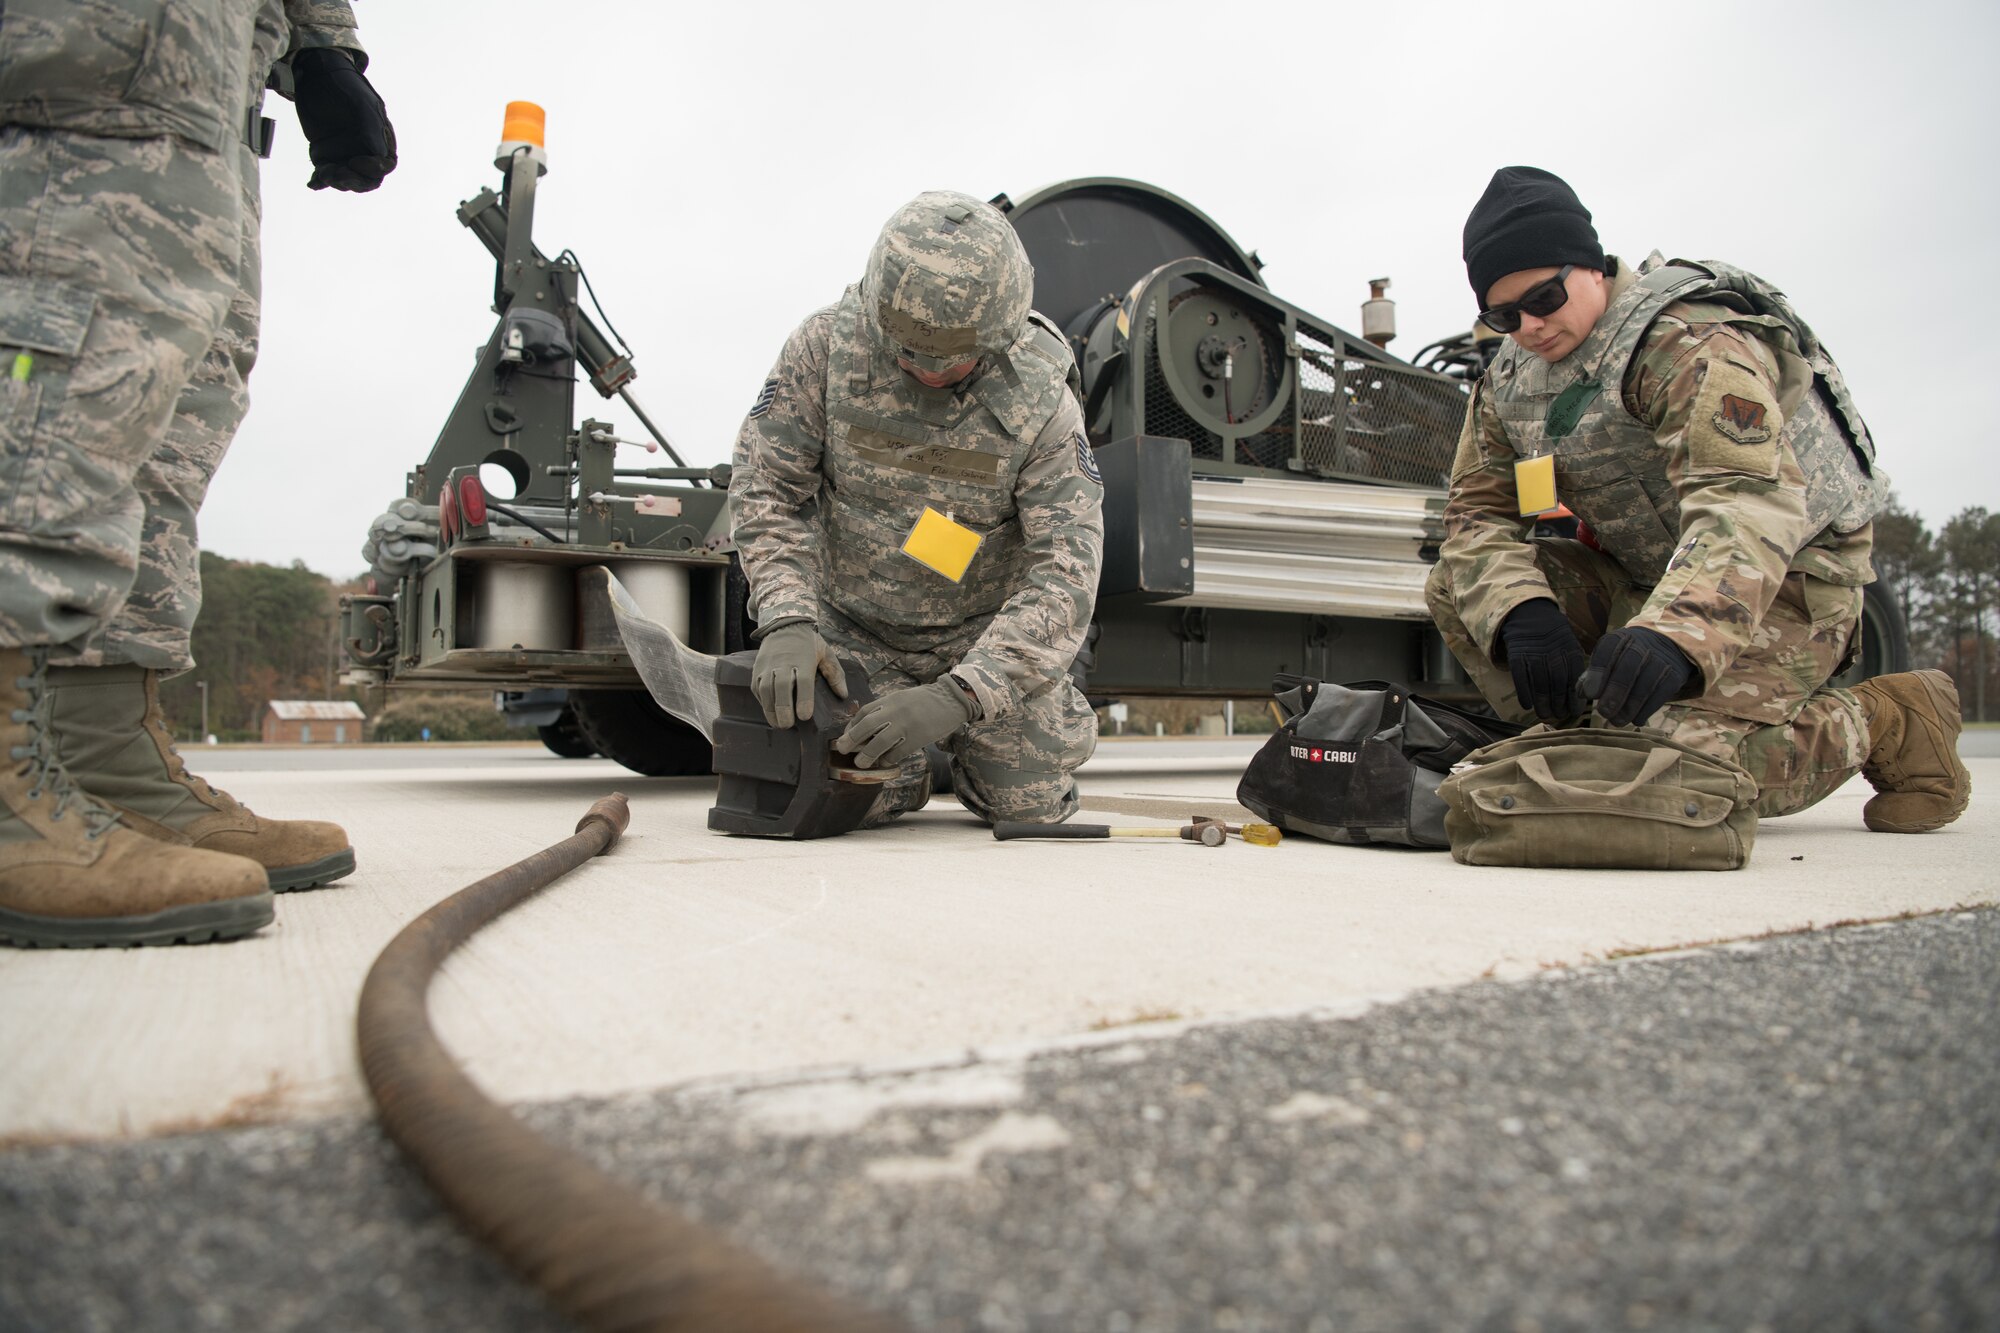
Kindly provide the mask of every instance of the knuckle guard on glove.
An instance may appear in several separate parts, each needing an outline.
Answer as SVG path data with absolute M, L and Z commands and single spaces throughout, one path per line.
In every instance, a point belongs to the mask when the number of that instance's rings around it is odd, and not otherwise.
M 1587 664 L 1576 634 L 1559 606 L 1552 600 L 1539 598 L 1521 604 L 1501 623 L 1500 634 L 1519 701 L 1541 720 L 1555 722 L 1578 716 L 1584 710 L 1578 688 Z
M 1596 700 L 1597 711 L 1612 725 L 1639 725 L 1683 692 L 1694 672 L 1693 663 L 1665 635 L 1643 627 L 1625 627 L 1606 635 L 1598 644 L 1580 686 L 1584 695 Z
M 856 767 L 866 768 L 899 761 L 951 736 L 972 719 L 972 705 L 954 681 L 947 677 L 926 685 L 897 691 L 862 706 L 834 745 L 834 749 L 854 755 Z

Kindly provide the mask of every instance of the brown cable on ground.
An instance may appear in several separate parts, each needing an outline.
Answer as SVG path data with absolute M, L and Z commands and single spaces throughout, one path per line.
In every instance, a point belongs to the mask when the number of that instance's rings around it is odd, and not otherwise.
M 486 1096 L 462 1073 L 429 1024 L 426 999 L 430 981 L 447 955 L 485 926 L 566 872 L 611 848 L 630 820 L 626 798 L 616 793 L 593 803 L 571 837 L 469 886 L 431 908 L 396 936 L 374 963 L 361 991 L 357 1027 L 361 1063 L 385 1129 L 465 1225 L 586 1329 L 686 1333 L 885 1333 L 891 1325 L 811 1286 L 782 1277 L 747 1250 L 659 1206 L 577 1156 L 543 1139 Z

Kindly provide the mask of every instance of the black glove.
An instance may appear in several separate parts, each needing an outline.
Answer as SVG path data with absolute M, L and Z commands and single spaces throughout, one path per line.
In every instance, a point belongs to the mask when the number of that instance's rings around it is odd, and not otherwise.
M 1627 626 L 1607 634 L 1598 644 L 1580 686 L 1583 696 L 1596 700 L 1596 709 L 1611 726 L 1639 725 L 1683 691 L 1694 672 L 1694 665 L 1668 637 L 1650 629 Z
M 833 748 L 854 755 L 857 768 L 872 768 L 879 763 L 894 764 L 950 736 L 971 721 L 976 707 L 954 679 L 947 675 L 928 685 L 898 690 L 861 706 Z
M 1539 597 L 1515 608 L 1501 623 L 1500 636 L 1519 701 L 1543 722 L 1559 723 L 1579 716 L 1586 709 L 1576 687 L 1587 663 L 1576 634 L 1556 601 Z
M 315 191 L 329 186 L 343 191 L 362 192 L 373 191 L 397 164 L 396 140 L 382 101 L 349 54 L 339 48 L 317 47 L 300 50 L 290 58 L 294 77 L 294 98 L 301 127 L 309 142 L 314 171 L 308 185 Z
M 762 638 L 752 667 L 752 691 L 772 728 L 789 729 L 797 721 L 809 721 L 815 713 L 815 675 L 824 676 L 836 697 L 848 698 L 844 671 L 812 624 L 802 621 L 782 624 L 768 631 Z

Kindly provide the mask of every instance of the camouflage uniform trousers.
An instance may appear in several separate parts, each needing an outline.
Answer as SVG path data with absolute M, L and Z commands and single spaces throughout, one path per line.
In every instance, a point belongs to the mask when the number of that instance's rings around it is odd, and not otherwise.
M 202 605 L 197 518 L 210 484 L 249 409 L 248 379 L 258 354 L 261 307 L 260 186 L 258 157 L 247 147 L 240 147 L 243 218 L 238 282 L 221 329 L 183 390 L 166 431 L 133 479 L 144 506 L 138 569 L 132 590 L 112 623 L 87 642 L 77 665 L 136 664 L 173 673 L 194 665 L 189 639 Z
M 199 602 L 193 515 L 243 407 L 241 380 L 254 353 L 256 312 L 255 183 L 239 144 L 214 153 L 174 137 L 122 138 L 10 126 L 0 135 L 0 402 L 0 644 L 60 646 L 56 660 L 79 665 L 124 660 L 165 670 L 188 666 L 186 638 Z
M 1686 744 L 1741 765 L 1758 783 L 1757 815 L 1772 818 L 1805 809 L 1831 793 L 1859 771 L 1868 752 L 1868 727 L 1855 695 L 1828 683 L 1860 650 L 1862 592 L 1795 572 L 1786 575 L 1776 601 L 1725 673 L 1699 698 L 1666 706 L 1647 722 Z M 1532 542 L 1536 563 L 1588 655 L 1608 630 L 1626 624 L 1645 604 L 1649 590 L 1633 584 L 1616 561 L 1576 540 L 1538 539 Z M 1510 670 L 1493 662 L 1481 649 L 1459 615 L 1445 566 L 1435 566 L 1425 590 L 1430 610 L 1445 641 L 1490 704 L 1502 717 L 1527 724 L 1537 720 L 1517 700 Z
M 1094 753 L 1097 727 L 1095 714 L 1074 682 L 1066 675 L 996 720 L 974 721 L 940 744 L 950 760 L 952 786 L 959 800 L 983 821 L 1009 820 L 1055 823 L 1068 819 L 1078 808 L 1079 796 L 1073 773 Z M 819 632 L 839 657 L 851 657 L 864 667 L 876 698 L 895 690 L 930 683 L 949 671 L 980 636 L 989 617 L 982 617 L 922 650 L 893 648 L 874 632 L 822 604 Z M 922 753 L 905 760 L 899 776 L 884 786 L 863 827 L 877 826 L 925 804 L 932 788 L 928 760 Z

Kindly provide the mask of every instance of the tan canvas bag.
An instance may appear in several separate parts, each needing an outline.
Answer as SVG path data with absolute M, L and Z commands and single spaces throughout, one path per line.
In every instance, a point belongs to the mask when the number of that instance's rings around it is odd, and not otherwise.
M 1463 864 L 1617 869 L 1730 870 L 1746 865 L 1754 843 L 1756 784 L 1743 768 L 1652 731 L 1590 727 L 1555 729 L 1541 727 L 1470 753 L 1440 784 L 1438 794 L 1446 801 L 1445 826 L 1453 858 Z

